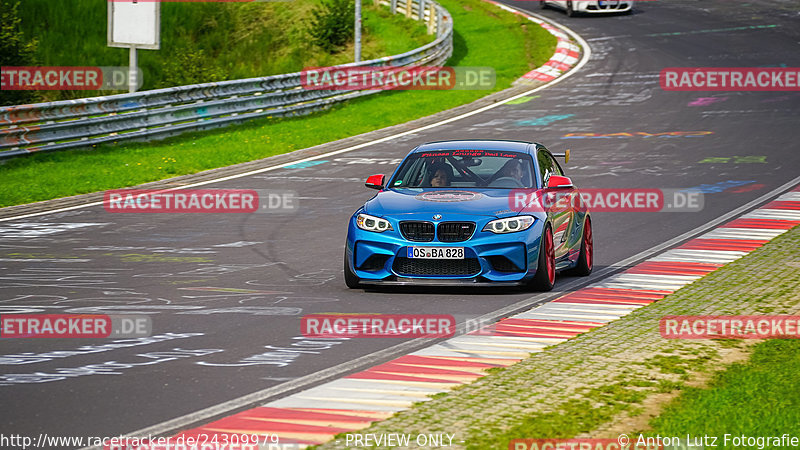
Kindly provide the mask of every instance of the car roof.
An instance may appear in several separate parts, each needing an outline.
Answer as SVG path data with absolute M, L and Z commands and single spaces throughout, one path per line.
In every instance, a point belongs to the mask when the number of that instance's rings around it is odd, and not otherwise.
M 493 140 L 485 139 L 483 140 L 454 140 L 430 142 L 421 145 L 412 151 L 412 153 L 435 150 L 457 150 L 461 149 L 468 150 L 500 150 L 522 152 L 529 154 L 542 144 L 532 142 L 505 140 Z

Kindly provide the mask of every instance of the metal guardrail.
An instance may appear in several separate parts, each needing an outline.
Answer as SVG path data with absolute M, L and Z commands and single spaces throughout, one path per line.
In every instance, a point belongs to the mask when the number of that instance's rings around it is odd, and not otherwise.
M 165 138 L 186 132 L 216 128 L 260 117 L 283 117 L 304 115 L 325 109 L 338 102 L 376 93 L 381 91 L 307 90 L 301 84 L 301 72 L 263 77 L 189 85 L 125 94 L 35 104 L 0 107 L 0 159 L 31 154 L 35 152 L 94 146 L 101 143 L 128 140 L 144 141 Z M 437 35 L 433 42 L 405 53 L 362 62 L 345 64 L 337 67 L 435 66 L 444 64 L 453 51 L 453 25 L 450 13 L 433 0 L 375 0 L 376 4 L 388 6 L 393 14 L 401 13 L 412 19 L 425 21 L 429 32 Z

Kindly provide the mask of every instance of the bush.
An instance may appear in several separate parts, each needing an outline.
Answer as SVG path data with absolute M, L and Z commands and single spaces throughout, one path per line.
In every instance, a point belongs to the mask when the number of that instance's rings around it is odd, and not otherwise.
M 26 41 L 23 33 L 20 28 L 21 20 L 18 13 L 19 1 L 5 0 L 0 0 L 0 56 L 0 66 L 4 67 L 11 66 L 32 66 L 36 65 L 34 54 L 37 44 L 37 40 Z M 38 100 L 37 94 L 33 91 L 1 90 L 0 95 L 0 105 L 11 105 L 34 102 Z
M 327 52 L 332 53 L 340 49 L 352 39 L 354 34 L 354 25 L 355 5 L 354 0 L 324 0 L 323 3 L 312 12 L 312 18 L 309 31 L 313 42 Z
M 177 50 L 177 56 L 164 60 L 162 64 L 163 76 L 161 83 L 167 86 L 179 86 L 225 80 L 225 74 L 220 70 L 209 64 L 209 58 L 202 49 L 194 50 L 188 47 Z

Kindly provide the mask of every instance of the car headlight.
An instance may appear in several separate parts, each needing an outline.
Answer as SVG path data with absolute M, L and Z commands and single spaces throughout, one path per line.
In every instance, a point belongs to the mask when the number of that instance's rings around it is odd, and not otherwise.
M 483 231 L 487 231 L 499 234 L 509 233 L 521 231 L 528 229 L 533 224 L 536 219 L 532 216 L 525 215 L 519 216 L 498 219 L 491 221 L 484 226 Z
M 363 230 L 375 232 L 382 232 L 390 230 L 393 230 L 393 228 L 390 223 L 390 222 L 384 219 L 365 214 L 358 214 L 356 222 L 358 227 Z

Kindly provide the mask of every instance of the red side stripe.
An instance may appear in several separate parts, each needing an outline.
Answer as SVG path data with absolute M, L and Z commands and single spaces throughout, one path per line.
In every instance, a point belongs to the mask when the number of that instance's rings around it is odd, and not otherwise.
M 373 421 L 370 418 L 357 415 L 357 411 L 328 410 L 331 411 L 342 411 L 340 412 L 310 412 L 286 408 L 259 407 L 235 414 L 230 418 L 253 419 L 268 419 L 272 418 L 291 419 L 320 420 L 327 420 L 343 422 L 355 422 Z
M 553 302 L 570 303 L 592 303 L 633 305 L 645 305 L 661 299 L 671 292 L 665 291 L 655 291 L 635 290 L 608 288 L 586 288 L 559 298 Z
M 697 275 L 701 276 L 711 272 L 722 266 L 722 264 L 683 262 L 657 261 L 645 261 L 625 271 L 625 273 L 638 274 L 653 274 L 676 275 Z
M 473 373 L 455 370 L 432 368 L 428 367 L 412 366 L 397 363 L 395 360 L 366 370 L 365 372 L 401 372 L 416 375 L 429 375 L 433 376 L 440 375 L 471 376 L 473 376 Z M 481 375 L 474 375 L 475 377 L 479 377 Z
M 765 219 L 737 219 L 720 226 L 720 228 L 751 228 L 774 229 L 792 229 L 795 225 L 800 224 L 800 220 L 787 220 Z
M 742 240 L 726 239 L 694 239 L 676 248 L 680 249 L 711 250 L 724 251 L 743 251 L 748 252 L 760 247 L 770 241 L 766 240 L 752 240 L 746 239 Z
M 365 371 L 353 374 L 344 377 L 346 378 L 355 379 L 370 379 L 383 380 L 406 381 L 441 383 L 457 383 L 457 381 L 446 379 L 431 378 L 427 377 L 397 375 L 393 374 L 377 373 L 370 371 Z
M 773 201 L 762 207 L 764 209 L 783 209 L 796 210 L 800 210 L 800 201 Z
M 468 361 L 463 361 L 444 358 L 423 356 L 411 355 L 404 355 L 392 361 L 393 363 L 406 364 L 434 365 L 460 367 L 477 368 L 481 369 L 482 368 L 502 367 L 502 364 L 496 364 Z
M 598 326 L 604 325 L 604 323 L 587 321 L 569 321 L 553 320 L 531 319 L 507 318 L 499 322 L 498 325 L 533 327 L 545 327 L 565 329 L 581 330 Z

